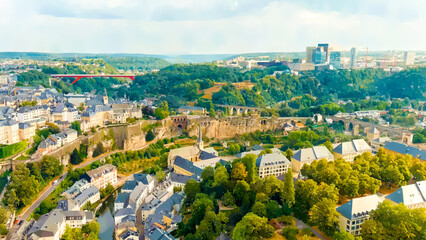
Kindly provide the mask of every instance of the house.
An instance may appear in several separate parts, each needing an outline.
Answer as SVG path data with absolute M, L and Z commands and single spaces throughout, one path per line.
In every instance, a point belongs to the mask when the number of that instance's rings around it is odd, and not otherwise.
M 50 212 L 41 216 L 28 232 L 27 236 L 27 240 L 59 240 L 65 231 L 66 227 L 66 223 L 64 215 L 60 209 L 55 209 Z
M 187 106 L 180 106 L 178 109 L 178 113 L 183 114 L 205 114 L 206 112 L 206 110 L 205 109 L 201 107 Z
M 155 182 L 155 180 L 151 175 L 147 174 L 133 174 L 131 178 L 129 178 L 135 180 L 133 181 L 139 182 L 148 187 L 148 192 L 152 192 L 154 188 Z
M 120 240 L 137 240 L 139 239 L 137 227 L 136 227 L 135 223 L 130 221 L 131 222 L 128 222 L 120 223 L 115 226 L 114 233 L 115 239 Z M 137 234 L 136 236 L 134 235 Z
M 80 206 L 78 205 L 77 204 L 74 200 L 70 199 L 66 199 L 66 200 L 63 199 L 58 202 L 57 209 L 61 209 L 63 211 L 76 211 L 80 210 Z
M 146 233 L 145 236 L 145 240 L 175 240 L 175 238 L 168 232 L 160 228 L 155 228 Z
M 364 196 L 366 197 L 355 198 L 348 202 L 335 209 L 340 213 L 339 218 L 339 226 L 341 231 L 345 231 L 350 233 L 354 235 L 359 235 L 361 232 L 361 226 L 364 221 L 369 219 L 371 211 L 376 209 L 377 207 L 383 200 L 376 195 Z
M 64 216 L 66 225 L 70 227 L 71 228 L 80 228 L 87 223 L 88 223 L 94 220 L 94 216 L 93 212 L 87 211 L 63 211 L 62 213 Z
M 130 222 L 128 221 L 134 222 L 136 221 L 136 217 L 135 210 L 131 208 L 124 208 L 120 209 L 114 213 L 114 219 L 115 225 L 120 224 L 118 223 Z
M 17 122 L 12 119 L 8 119 L 4 120 L 0 120 L 0 144 L 12 144 L 17 143 L 20 141 L 19 134 L 19 126 Z
M 148 185 L 146 185 L 139 183 L 136 187 L 132 192 L 133 193 L 130 193 L 128 206 L 136 210 L 139 209 L 139 208 L 148 194 Z
M 129 199 L 130 193 L 118 193 L 116 198 L 114 202 L 114 212 L 118 212 L 117 211 L 126 207 L 127 207 L 128 203 L 129 203 Z
M 180 174 L 189 176 L 193 176 L 194 175 L 199 177 L 203 171 L 204 170 L 200 168 L 196 166 L 195 167 L 193 162 L 183 158 L 179 156 L 178 155 L 175 159 L 174 164 L 174 172 Z
M 170 181 L 173 185 L 175 187 L 182 187 L 182 189 L 183 189 L 187 182 L 191 179 L 198 180 L 197 176 L 195 175 L 189 176 L 181 174 L 175 173 L 176 172 L 171 172 L 168 177 Z
M 368 130 L 370 131 L 367 131 L 367 140 L 370 141 L 371 141 L 380 137 L 380 131 L 375 127 L 373 127 Z
M 43 106 L 35 105 L 37 106 L 25 106 L 19 109 L 17 115 L 19 123 L 20 122 L 28 122 L 37 119 L 42 118 L 49 119 L 50 117 L 50 108 L 45 105 Z
M 342 158 L 346 161 L 351 162 L 355 159 L 356 156 L 360 155 L 365 152 L 372 152 L 371 148 L 364 139 L 357 139 L 350 141 L 341 143 L 333 149 L 333 155 L 334 153 L 336 159 L 341 157 Z
M 80 208 L 84 207 L 87 203 L 91 203 L 92 204 L 100 200 L 100 195 L 98 187 L 92 186 L 83 191 L 75 197 L 73 199 L 77 206 L 81 207 Z
M 145 232 L 149 232 L 153 228 L 159 227 L 163 229 L 172 227 L 176 227 L 176 224 L 182 220 L 181 216 L 178 214 L 181 209 L 181 205 L 184 198 L 184 194 L 182 192 L 173 194 L 170 198 L 158 205 L 153 214 L 149 215 L 146 219 L 144 223 Z
M 70 128 L 60 133 L 54 134 L 53 134 L 48 137 L 42 142 L 40 144 L 37 149 L 37 153 L 41 155 L 47 154 L 48 153 L 69 143 L 72 142 L 77 139 L 77 131 L 73 129 Z
M 182 147 L 184 148 L 171 149 L 169 153 L 168 159 L 168 163 L 169 169 L 175 168 L 175 160 L 179 157 L 187 160 L 193 163 L 192 165 L 198 168 L 204 169 L 205 167 L 210 166 L 214 167 L 218 162 L 225 163 L 222 159 L 217 156 L 217 152 L 213 150 L 209 149 L 208 151 L 204 151 L 204 144 L 202 138 L 201 124 L 199 130 L 199 136 L 196 144 L 192 146 Z M 185 173 L 180 173 L 183 174 Z
M 121 192 L 124 193 L 130 193 L 135 189 L 139 182 L 137 181 L 133 181 L 129 180 L 125 182 L 121 189 Z
M 390 152 L 396 154 L 400 154 L 404 155 L 407 154 L 424 161 L 426 161 L 426 150 L 423 150 L 416 147 L 410 146 L 402 143 L 390 141 L 388 143 L 387 141 L 383 147 L 385 151 Z
M 77 195 L 86 189 L 90 187 L 90 183 L 85 179 L 81 179 L 73 184 L 73 185 L 61 194 L 61 196 L 63 196 L 67 198 L 68 199 L 74 198 Z
M 28 139 L 32 140 L 32 139 L 35 135 L 36 134 L 36 130 L 35 126 L 32 125 L 26 122 L 27 123 L 19 123 L 19 137 L 20 141 Z
M 403 186 L 398 189 L 386 197 L 387 199 L 396 204 L 403 203 L 406 207 L 411 209 L 420 208 L 426 208 L 426 180 L 422 181 L 420 181 L 409 185 Z
M 385 143 L 393 140 L 388 137 L 378 137 L 380 138 L 373 139 L 370 143 L 372 148 L 375 149 L 379 149 L 380 147 L 384 147 Z
M 101 105 L 94 105 L 90 107 L 86 109 L 86 110 L 82 115 L 82 120 L 87 123 L 85 129 L 85 131 L 91 128 L 91 127 L 95 127 L 100 126 L 98 127 L 103 127 L 109 123 L 113 115 L 113 111 L 109 106 Z
M 259 146 L 261 148 L 255 148 L 256 145 L 249 151 L 239 153 L 236 155 L 234 156 L 237 158 L 242 158 L 249 154 L 253 154 L 257 156 L 262 152 L 264 148 Z M 280 149 L 276 148 L 271 148 L 272 153 L 280 153 L 281 151 Z M 253 150 L 254 148 L 260 150 Z
M 290 167 L 291 169 L 291 162 L 281 153 L 269 153 L 271 154 L 266 154 L 259 156 L 256 160 L 256 165 L 258 169 L 258 174 L 261 179 L 273 175 L 277 177 L 278 176 L 283 175 L 287 172 Z
M 117 236 L 119 237 L 115 239 L 126 240 L 139 240 L 139 235 L 137 231 L 138 230 L 129 229 L 125 229 L 122 233 Z
M 99 189 L 105 188 L 108 184 L 114 185 L 117 181 L 117 169 L 114 165 L 108 164 L 106 164 L 96 169 L 86 172 L 83 176 L 91 185 L 95 186 Z
M 324 146 L 317 146 L 310 148 L 306 148 L 295 151 L 291 161 L 292 165 L 292 169 L 297 172 L 299 172 L 303 166 L 303 165 L 307 164 L 311 164 L 314 160 L 318 160 L 325 159 L 328 161 L 334 161 L 334 157 L 332 153 Z
M 290 123 L 286 123 L 283 127 L 284 131 L 289 131 L 293 130 L 294 126 Z
M 77 120 L 78 112 L 71 104 L 59 103 L 57 106 L 52 109 L 51 113 L 54 122 L 58 121 L 65 122 L 73 122 Z

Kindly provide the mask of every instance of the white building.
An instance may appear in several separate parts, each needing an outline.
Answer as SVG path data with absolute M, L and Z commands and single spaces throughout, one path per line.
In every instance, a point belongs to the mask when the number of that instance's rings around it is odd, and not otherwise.
M 291 168 L 291 162 L 281 153 L 269 153 L 271 154 L 266 154 L 262 155 L 256 159 L 256 165 L 258 169 L 258 174 L 261 179 L 273 175 L 277 177 L 286 173 L 287 173 L 288 169 Z

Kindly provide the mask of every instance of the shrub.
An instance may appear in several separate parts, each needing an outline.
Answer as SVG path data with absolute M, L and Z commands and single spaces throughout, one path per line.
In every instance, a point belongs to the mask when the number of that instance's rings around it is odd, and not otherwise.
M 291 226 L 289 226 L 285 227 L 282 231 L 282 235 L 286 237 L 286 239 L 291 240 L 297 240 L 297 234 L 299 233 L 299 229 L 295 227 Z
M 286 225 L 295 226 L 295 221 L 293 217 L 291 216 L 286 216 L 284 215 L 282 216 L 278 218 L 277 217 L 278 222 L 283 224 Z
M 302 229 L 302 235 L 307 235 L 312 237 L 316 236 L 315 235 L 310 228 L 306 228 Z

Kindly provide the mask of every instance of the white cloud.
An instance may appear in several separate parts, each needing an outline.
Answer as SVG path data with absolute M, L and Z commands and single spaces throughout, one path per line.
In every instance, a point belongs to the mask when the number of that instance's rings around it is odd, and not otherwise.
M 368 46 L 371 50 L 402 49 L 426 50 L 426 33 L 424 29 L 426 20 L 422 11 L 426 10 L 419 0 L 407 0 L 401 8 L 402 2 L 390 0 L 386 5 L 383 0 L 350 2 L 345 5 L 340 2 L 336 5 L 332 5 L 332 1 L 325 1 L 321 7 L 311 1 L 303 1 L 296 3 L 290 1 L 226 0 L 167 0 L 161 1 L 155 0 L 62 0 L 56 1 L 0 0 L 0 31 L 3 35 L 0 39 L 0 51 L 84 52 L 105 53 L 119 52 L 167 54 L 198 53 L 231 53 L 281 51 L 304 51 L 305 46 L 323 42 L 335 43 L 348 48 L 354 45 Z

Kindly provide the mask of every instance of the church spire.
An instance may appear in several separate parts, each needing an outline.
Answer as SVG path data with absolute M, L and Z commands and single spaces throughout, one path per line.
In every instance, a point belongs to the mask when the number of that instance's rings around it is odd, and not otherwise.
M 203 150 L 203 146 L 202 133 L 201 124 L 200 122 L 199 129 L 199 135 L 198 139 L 197 144 L 200 150 Z

